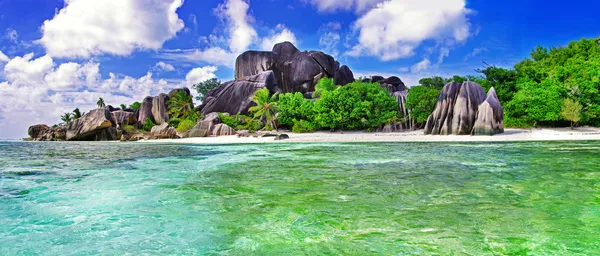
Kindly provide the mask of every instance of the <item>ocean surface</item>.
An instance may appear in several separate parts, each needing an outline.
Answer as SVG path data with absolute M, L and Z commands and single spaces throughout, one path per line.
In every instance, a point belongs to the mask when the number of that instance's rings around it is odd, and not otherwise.
M 448 143 L 402 143 L 201 145 L 113 143 L 36 143 L 0 141 L 0 255 L 350 255 L 600 255 L 600 142 Z

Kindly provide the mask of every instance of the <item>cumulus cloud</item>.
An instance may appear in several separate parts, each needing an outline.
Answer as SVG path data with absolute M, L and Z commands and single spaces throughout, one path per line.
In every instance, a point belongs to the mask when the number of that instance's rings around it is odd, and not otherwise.
M 215 11 L 218 17 L 226 23 L 227 30 L 229 34 L 229 47 L 231 51 L 237 53 L 245 51 L 258 37 L 258 35 L 254 28 L 248 23 L 254 19 L 248 14 L 249 4 L 244 0 L 226 0 L 225 3 L 219 5 Z
M 8 62 L 10 60 L 1 50 L 0 52 L 0 63 L 4 62 Z
M 160 49 L 166 40 L 173 38 L 177 32 L 183 29 L 184 24 L 175 11 L 183 4 L 183 0 L 65 0 L 65 5 L 52 19 L 44 21 L 41 29 L 43 34 L 39 41 L 46 49 L 48 55 L 56 57 L 85 57 L 105 53 L 119 55 L 128 55 L 137 49 Z
M 361 16 L 355 23 L 355 29 L 359 31 L 358 41 L 347 54 L 351 56 L 375 56 L 384 61 L 394 60 L 413 56 L 415 49 L 421 45 L 425 40 L 435 40 L 441 42 L 463 42 L 469 37 L 470 25 L 468 17 L 471 11 L 467 9 L 465 0 L 389 0 L 378 5 Z
M 165 71 L 169 72 L 170 71 L 174 71 L 175 69 L 173 65 L 166 63 L 162 61 L 159 62 L 154 65 L 154 70 L 159 71 Z
M 419 73 L 419 72 L 427 70 L 431 68 L 431 61 L 428 59 L 426 58 L 421 61 L 417 63 L 411 67 L 411 71 L 414 73 Z
M 272 50 L 274 45 L 278 43 L 287 41 L 292 43 L 296 45 L 298 41 L 297 40 L 295 34 L 292 32 L 282 24 L 278 24 L 275 29 L 275 30 L 271 32 L 275 34 L 269 37 L 263 38 L 261 46 L 262 51 L 263 50 L 268 51 Z

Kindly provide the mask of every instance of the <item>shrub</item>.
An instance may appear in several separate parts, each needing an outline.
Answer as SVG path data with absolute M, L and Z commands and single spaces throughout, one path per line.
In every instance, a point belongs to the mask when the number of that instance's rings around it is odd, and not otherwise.
M 264 124 L 260 120 L 254 119 L 248 116 L 238 114 L 234 116 L 228 115 L 219 112 L 219 117 L 223 123 L 227 125 L 236 130 L 247 130 L 251 132 L 260 130 L 264 128 Z
M 185 119 L 180 122 L 179 122 L 177 127 L 176 130 L 181 133 L 186 132 L 193 128 L 196 124 L 197 123 L 192 120 L 188 119 Z
M 324 91 L 320 99 L 315 102 L 314 107 L 315 117 L 313 122 L 320 127 L 333 128 L 362 129 L 375 128 L 397 116 L 398 112 L 398 106 L 396 100 L 384 89 L 378 83 L 373 83 L 354 82 L 345 86 L 339 87 L 332 91 Z
M 407 98 L 406 106 L 410 111 L 411 118 L 418 123 L 422 123 L 426 122 L 429 116 L 435 108 L 440 90 L 435 87 L 421 86 L 415 86 L 410 88 Z
M 320 97 L 323 92 L 327 91 L 331 91 L 335 90 L 336 86 L 334 80 L 330 78 L 321 78 L 315 87 L 315 92 L 313 93 L 313 97 L 315 98 Z
M 203 101 L 206 94 L 212 90 L 213 90 L 221 85 L 221 81 L 217 80 L 216 78 L 212 78 L 198 83 L 193 85 L 191 89 L 195 89 L 198 92 L 198 96 L 196 96 L 196 100 L 201 101 Z
M 174 127 L 178 127 L 179 123 L 183 120 L 179 118 L 172 118 L 168 120 L 168 122 L 169 126 Z
M 316 126 L 312 123 L 308 121 L 304 120 L 300 120 L 295 122 L 292 128 L 292 132 L 297 133 L 308 133 L 313 132 L 317 130 Z
M 314 115 L 314 102 L 311 100 L 305 99 L 301 93 L 297 92 L 298 93 L 289 93 L 283 94 L 279 96 L 278 107 L 278 120 L 281 125 L 292 127 L 296 121 L 303 120 L 312 120 Z
M 136 130 L 134 126 L 132 125 L 126 125 L 122 128 L 127 132 L 134 132 Z
M 139 129 L 142 131 L 148 132 L 151 131 L 152 127 L 156 126 L 156 125 L 148 116 L 145 121 L 145 124 Z

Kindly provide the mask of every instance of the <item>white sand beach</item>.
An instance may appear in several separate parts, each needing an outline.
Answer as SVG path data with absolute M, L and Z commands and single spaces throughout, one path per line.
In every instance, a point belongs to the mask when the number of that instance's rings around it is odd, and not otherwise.
M 586 127 L 574 129 L 566 128 L 538 129 L 506 129 L 505 133 L 492 136 L 458 136 L 424 135 L 422 130 L 403 133 L 387 133 L 349 132 L 324 132 L 306 133 L 300 134 L 280 131 L 289 135 L 290 139 L 279 141 L 275 141 L 273 137 L 265 137 L 261 138 L 253 137 L 243 137 L 231 136 L 177 139 L 153 140 L 141 141 L 139 142 L 162 143 L 210 144 L 232 144 L 255 143 L 300 143 L 304 142 L 311 143 L 338 142 L 492 142 L 515 141 L 558 141 L 589 140 L 600 140 L 600 128 Z

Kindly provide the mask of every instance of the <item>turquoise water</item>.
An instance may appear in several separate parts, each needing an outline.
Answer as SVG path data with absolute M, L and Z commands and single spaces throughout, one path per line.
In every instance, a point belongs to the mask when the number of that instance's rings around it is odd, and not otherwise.
M 600 255 L 600 142 L 458 143 L 281 144 L 216 146 L 110 143 L 44 143 L 0 142 L 0 255 L 368 255 Z

